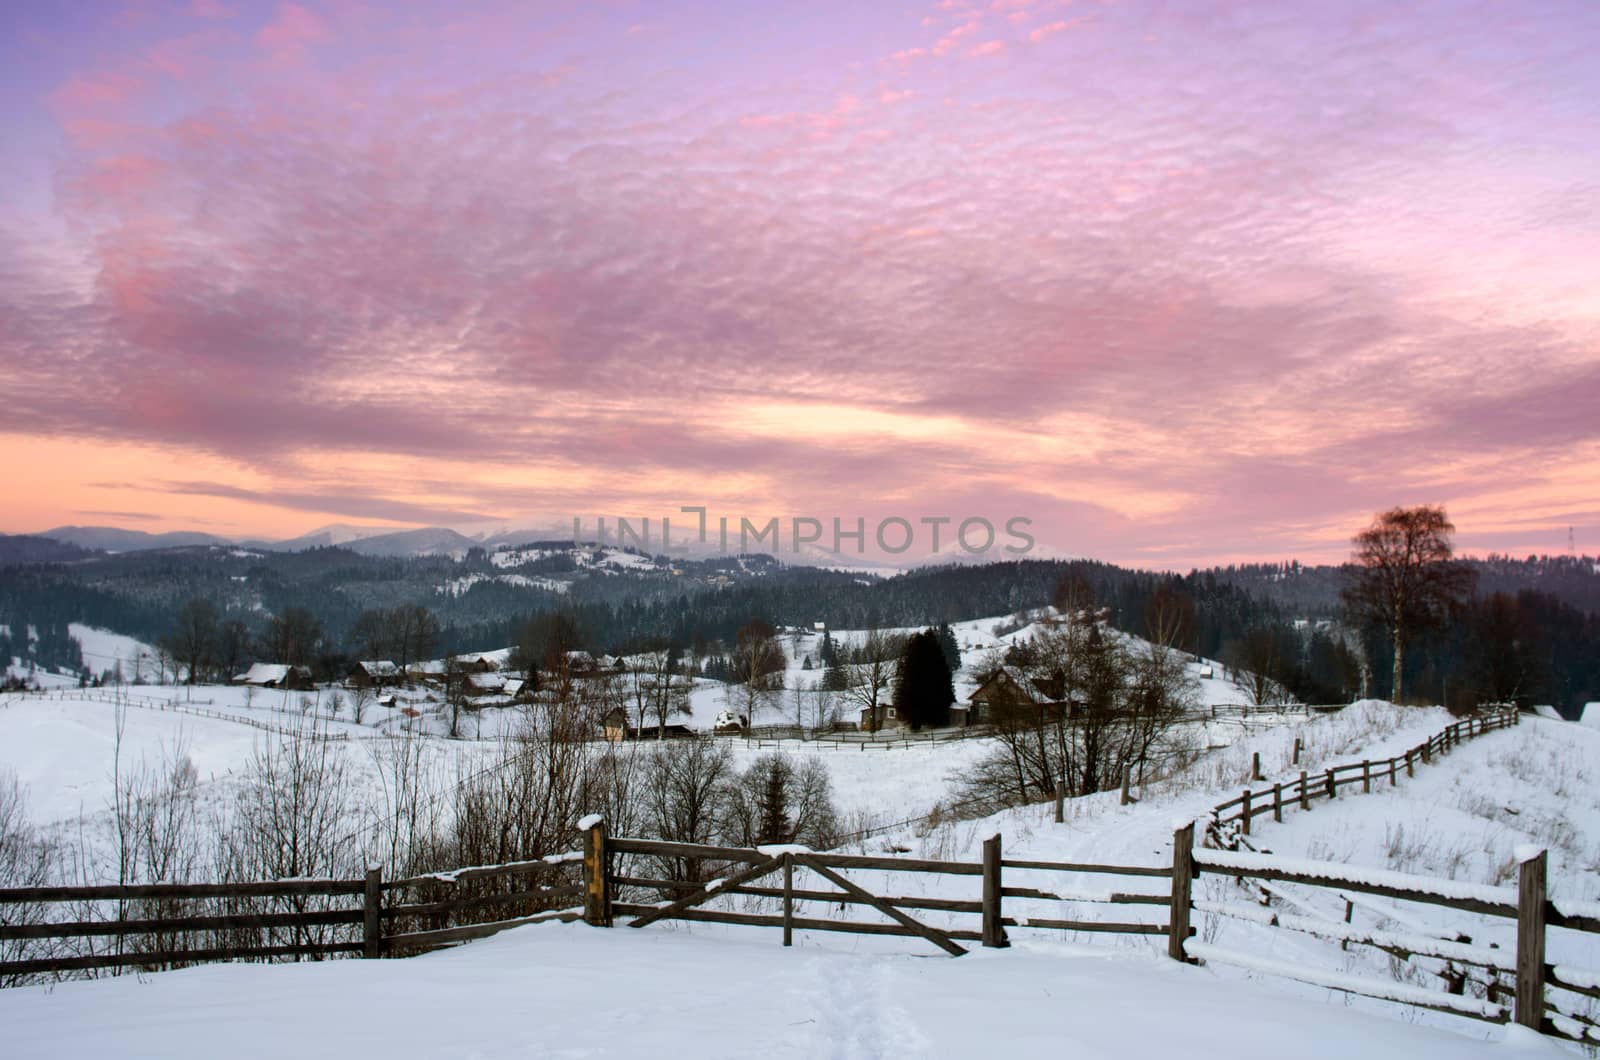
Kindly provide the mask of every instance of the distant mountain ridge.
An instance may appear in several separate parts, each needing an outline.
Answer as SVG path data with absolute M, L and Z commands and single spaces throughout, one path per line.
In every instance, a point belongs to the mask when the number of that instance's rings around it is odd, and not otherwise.
M 77 526 L 69 525 L 46 530 L 31 536 L 45 538 L 90 550 L 114 552 L 140 551 L 154 549 L 233 544 L 230 540 L 216 535 L 194 531 L 173 531 L 157 533 L 102 526 Z

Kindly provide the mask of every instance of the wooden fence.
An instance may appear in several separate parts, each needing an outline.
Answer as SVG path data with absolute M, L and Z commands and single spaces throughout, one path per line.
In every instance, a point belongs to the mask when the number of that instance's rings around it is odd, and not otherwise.
M 1340 788 L 1359 784 L 1364 793 L 1370 793 L 1374 784 L 1387 780 L 1390 786 L 1397 785 L 1400 772 L 1413 777 L 1416 765 L 1431 763 L 1434 757 L 1445 754 L 1463 742 L 1493 731 L 1519 725 L 1520 713 L 1514 708 L 1503 708 L 1486 715 L 1465 718 L 1446 727 L 1422 743 L 1391 758 L 1348 763 L 1317 772 L 1300 771 L 1298 779 L 1258 790 L 1245 789 L 1240 796 L 1217 805 L 1211 812 L 1210 836 L 1219 845 L 1235 849 L 1238 835 L 1250 836 L 1253 818 L 1269 813 L 1280 822 L 1286 809 L 1310 810 L 1313 799 L 1335 799 Z M 1255 755 L 1253 775 L 1261 780 L 1259 754 Z M 1292 761 L 1298 765 L 1301 744 L 1297 737 Z
M 1547 893 L 1547 853 L 1543 850 L 1519 850 L 1516 888 L 1484 886 L 1385 871 L 1369 871 L 1342 864 L 1193 847 L 1194 831 L 1192 824 L 1174 835 L 1174 924 L 1184 921 L 1184 931 L 1174 930 L 1172 956 L 1232 964 L 1333 989 L 1494 1022 L 1514 1021 L 1534 1029 L 1593 1044 L 1600 1041 L 1600 1021 L 1581 1007 L 1586 999 L 1600 999 L 1600 972 L 1547 961 L 1547 935 L 1551 928 L 1600 935 L 1600 902 L 1551 901 Z M 1442 990 L 1311 968 L 1196 940 L 1178 910 L 1180 874 L 1191 881 L 1203 872 L 1253 882 L 1252 902 L 1186 901 L 1189 909 L 1216 916 L 1238 918 L 1264 927 L 1373 948 L 1444 982 Z M 1415 928 L 1400 932 L 1362 928 L 1350 922 L 1357 900 L 1385 921 L 1404 922 L 1404 914 L 1363 897 L 1374 896 L 1515 921 L 1515 946 L 1511 949 L 1477 943 L 1462 933 L 1446 939 Z M 1345 903 L 1345 920 L 1330 919 L 1276 885 L 1293 884 L 1332 891 Z M 1483 996 L 1467 993 L 1470 985 Z
M 156 970 L 221 960 L 320 959 L 341 955 L 373 957 L 416 953 L 544 920 L 576 920 L 582 916 L 581 853 L 574 852 L 544 859 L 470 868 L 387 881 L 373 868 L 361 879 L 302 879 L 237 883 L 37 887 L 0 890 L 0 983 L 16 983 L 32 977 L 121 968 Z
M 795 930 L 924 937 L 955 957 L 965 952 L 958 942 L 977 942 L 990 947 L 1008 946 L 1007 928 L 1151 935 L 1168 935 L 1170 925 L 1122 921 L 1050 919 L 1006 915 L 1005 900 L 1091 901 L 1124 908 L 1168 907 L 1168 894 L 1115 893 L 1097 899 L 1069 896 L 1011 883 L 1010 874 L 1040 871 L 1097 874 L 1141 880 L 1170 878 L 1170 868 L 1004 859 L 999 835 L 985 840 L 981 862 L 964 862 L 823 852 L 797 847 L 742 848 L 607 836 L 602 822 L 589 829 L 585 845 L 586 921 L 608 927 L 616 916 L 632 917 L 631 927 L 668 919 L 779 928 L 788 946 Z M 970 881 L 973 893 L 959 897 L 880 896 L 843 874 L 864 870 L 951 876 Z M 804 903 L 875 909 L 888 923 L 798 915 L 797 906 Z M 721 894 L 776 900 L 777 913 L 704 908 Z M 913 915 L 929 911 L 976 919 L 960 926 L 932 926 Z M 795 885 L 796 870 L 819 876 L 830 889 Z M 655 865 L 653 874 L 617 870 L 618 860 Z M 782 872 L 782 885 L 761 885 L 758 880 Z M 653 891 L 658 901 L 642 901 Z

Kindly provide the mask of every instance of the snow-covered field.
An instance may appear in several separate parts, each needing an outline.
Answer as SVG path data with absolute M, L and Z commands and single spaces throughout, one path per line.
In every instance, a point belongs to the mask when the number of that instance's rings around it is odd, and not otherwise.
M 1157 957 L 1054 943 L 1032 943 L 955 959 L 883 952 L 857 936 L 823 947 L 804 933 L 785 951 L 772 933 L 736 935 L 668 927 L 596 929 L 580 925 L 535 925 L 451 951 L 406 960 L 269 966 L 213 966 L 151 976 L 0 991 L 6 1055 L 15 1059 L 80 1056 L 211 1060 L 215 1057 L 563 1058 L 628 1057 L 963 1058 L 999 1054 L 1019 1060 L 1065 1056 L 1090 1060 L 1160 1060 L 1180 1056 L 1257 1060 L 1386 1060 L 1563 1055 L 1557 1047 L 1514 1029 L 1486 1029 L 1474 1039 L 1216 977 Z
M 246 1056 L 381 1051 L 393 1055 L 648 1055 L 691 1048 L 697 1055 L 960 1056 L 1003 1045 L 1010 1055 L 1165 1056 L 1181 1051 L 1228 1056 L 1466 1056 L 1556 1046 L 1507 1030 L 1218 965 L 1183 968 L 1164 958 L 1162 938 L 1011 929 L 1013 949 L 946 960 L 920 940 L 803 933 L 789 952 L 766 929 L 675 924 L 635 931 L 541 925 L 422 959 L 288 967 L 229 966 L 0 992 L 7 1055 L 211 1056 L 225 1046 Z M 1525 716 L 1522 726 L 1473 740 L 1409 780 L 1287 814 L 1282 825 L 1258 818 L 1254 842 L 1276 852 L 1483 883 L 1504 883 L 1515 846 L 1533 841 L 1551 847 L 1551 890 L 1559 899 L 1600 897 L 1600 730 Z M 1444 711 L 1363 703 L 1332 715 L 1261 725 L 1194 725 L 1203 754 L 1177 776 L 1137 792 L 1139 803 L 1122 808 L 1115 792 L 1069 801 L 1066 824 L 1054 824 L 1049 807 L 1025 807 L 978 821 L 923 822 L 853 846 L 973 862 L 986 835 L 1001 832 L 1008 858 L 1169 865 L 1174 821 L 1197 818 L 1247 784 L 1254 753 L 1271 779 L 1409 748 L 1450 722 Z M 95 834 L 111 798 L 116 708 L 103 700 L 0 697 L 0 767 L 15 770 L 28 787 L 32 817 L 60 837 L 73 833 L 82 814 Z M 200 780 L 201 799 L 221 803 L 259 741 L 276 738 L 231 718 L 289 724 L 299 717 L 298 695 L 219 689 L 148 689 L 181 709 L 124 711 L 123 761 L 157 759 L 181 743 Z M 858 753 L 787 741 L 783 750 L 824 761 L 846 826 L 922 817 L 988 746 L 981 740 Z M 1384 953 L 1204 914 L 1195 919 L 1203 941 L 1294 965 L 1390 981 L 1397 969 Z M 1042 888 L 1065 900 L 1007 899 L 1008 917 L 1163 922 L 1165 909 L 1090 902 L 1115 890 L 1161 893 L 1164 882 L 1015 870 L 1006 885 Z M 1416 930 L 1510 946 L 1510 923 L 1388 901 L 1357 907 L 1353 923 L 1372 930 Z M 859 882 L 878 893 L 974 899 L 974 878 L 862 871 Z M 344 716 L 326 725 L 353 737 L 338 746 L 358 787 L 379 784 L 371 750 L 389 738 Z M 494 753 L 491 741 L 429 739 L 445 779 Z M 1600 949 L 1586 937 L 1551 933 L 1553 959 L 1600 970 Z M 1283 888 L 1299 910 L 1342 921 L 1344 902 L 1326 890 Z M 1248 904 L 1259 894 L 1210 873 L 1197 882 L 1196 899 Z M 1412 985 L 1440 988 L 1429 968 L 1398 969 Z M 740 766 L 767 750 L 729 740 Z M 186 695 L 223 718 L 183 713 Z M 925 914 L 928 923 L 955 923 L 955 914 Z M 1301 766 L 1289 763 L 1295 738 L 1302 742 Z M 766 900 L 727 896 L 738 908 Z M 821 906 L 800 915 L 840 915 Z

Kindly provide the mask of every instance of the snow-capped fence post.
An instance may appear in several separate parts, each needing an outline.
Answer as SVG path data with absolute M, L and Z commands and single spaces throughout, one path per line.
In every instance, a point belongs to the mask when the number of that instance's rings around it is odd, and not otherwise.
M 1519 859 L 1515 1019 L 1520 1024 L 1538 1032 L 1543 1023 L 1545 1003 L 1545 921 L 1547 865 L 1546 850 L 1523 847 L 1517 850 Z
M 1408 778 L 1414 777 L 1414 756 L 1415 752 L 1413 748 L 1405 753 L 1405 764 Z
M 1003 909 L 1002 862 L 1001 837 L 998 833 L 984 840 L 982 871 L 982 946 L 989 948 L 1003 948 L 1009 945 L 1003 925 Z
M 1247 787 L 1243 792 L 1241 813 L 1242 823 L 1242 834 L 1251 835 L 1252 801 L 1252 791 Z
M 363 943 L 362 958 L 369 959 L 380 956 L 382 943 L 380 918 L 382 891 L 382 870 L 379 865 L 369 865 L 365 877 L 363 911 Z
M 1184 947 L 1191 932 L 1190 926 L 1192 881 L 1195 874 L 1193 853 L 1194 823 L 1192 819 L 1174 832 L 1174 839 L 1168 938 L 1169 958 L 1189 963 Z
M 1299 797 L 1300 805 L 1302 810 L 1309 810 L 1310 806 L 1308 780 L 1308 772 L 1301 769 L 1299 779 Z
M 597 815 L 591 815 L 579 823 L 585 830 L 583 866 L 585 897 L 584 921 L 592 926 L 611 927 L 612 923 L 609 895 L 609 881 L 605 822 Z

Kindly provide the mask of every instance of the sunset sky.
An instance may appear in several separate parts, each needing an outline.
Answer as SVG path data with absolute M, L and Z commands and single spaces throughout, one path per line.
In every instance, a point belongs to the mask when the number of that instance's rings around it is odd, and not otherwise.
M 1398 504 L 1445 503 L 1467 551 L 1556 552 L 1600 546 L 1600 2 L 1185 3 L 1072 0 L 679 3 L 8 2 L 0 21 L 0 532 L 74 523 L 288 537 L 330 521 L 484 527 L 672 513 L 689 504 L 733 517 L 1026 516 L 1049 549 L 1159 568 L 1253 559 L 1337 560 L 1374 511 Z

